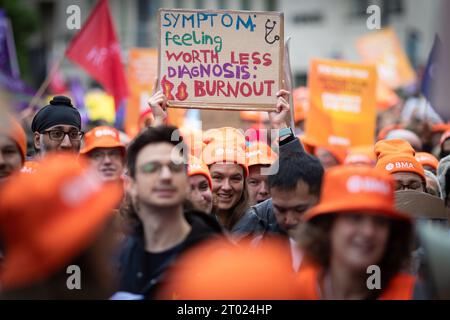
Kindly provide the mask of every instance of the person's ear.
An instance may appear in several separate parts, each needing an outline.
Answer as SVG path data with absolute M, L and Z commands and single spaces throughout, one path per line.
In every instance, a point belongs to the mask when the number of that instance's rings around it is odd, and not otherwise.
M 137 193 L 136 186 L 134 179 L 128 175 L 124 175 L 124 186 L 126 193 L 128 193 L 134 199 Z
M 33 140 L 34 142 L 34 146 L 36 150 L 40 150 L 41 148 L 41 137 L 40 133 L 36 132 L 34 132 Z

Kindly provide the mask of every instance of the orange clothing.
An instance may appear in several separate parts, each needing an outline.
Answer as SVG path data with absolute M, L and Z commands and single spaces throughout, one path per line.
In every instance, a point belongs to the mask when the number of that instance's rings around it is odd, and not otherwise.
M 387 288 L 383 290 L 381 294 L 378 298 L 378 300 L 411 300 L 413 296 L 414 288 L 416 281 L 416 277 L 403 273 L 399 273 L 393 277 L 388 284 Z M 297 281 L 300 287 L 300 293 L 299 300 L 322 300 L 319 287 L 318 280 L 321 271 L 320 267 L 309 265 L 302 268 L 298 274 Z

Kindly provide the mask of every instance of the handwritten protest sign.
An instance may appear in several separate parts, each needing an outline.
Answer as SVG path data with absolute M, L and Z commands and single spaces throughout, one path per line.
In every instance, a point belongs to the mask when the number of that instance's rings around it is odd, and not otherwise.
M 372 63 L 377 65 L 379 79 L 388 86 L 393 89 L 411 84 L 416 80 L 416 76 L 407 56 L 403 49 L 397 36 L 394 30 L 390 28 L 383 29 L 384 30 L 373 32 L 358 39 L 356 46 L 359 53 L 365 63 Z
M 156 76 L 157 78 L 157 65 L 158 55 L 156 49 L 131 48 L 129 52 L 127 77 L 130 89 L 130 94 L 126 111 L 125 124 L 125 130 L 129 136 L 134 137 L 138 132 L 138 120 L 141 112 L 147 110 L 149 107 L 147 102 L 152 92 Z
M 321 146 L 332 145 L 338 145 L 347 147 L 361 145 L 373 144 L 375 135 L 376 107 L 375 91 L 376 87 L 376 71 L 375 66 L 363 65 L 331 60 L 313 60 L 310 67 L 309 77 L 310 105 L 305 124 L 305 135 Z
M 160 87 L 168 98 L 170 105 L 175 107 L 232 110 L 274 110 L 276 103 L 276 93 L 282 86 L 284 43 L 283 13 L 274 12 L 228 11 L 164 9 L 159 9 L 160 36 L 159 41 L 159 61 L 158 70 Z

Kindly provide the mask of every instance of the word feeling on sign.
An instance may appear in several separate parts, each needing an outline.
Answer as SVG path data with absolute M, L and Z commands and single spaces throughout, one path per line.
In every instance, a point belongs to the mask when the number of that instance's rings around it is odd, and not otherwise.
M 172 9 L 159 9 L 159 23 L 160 29 L 158 74 L 161 88 L 167 97 L 171 106 L 189 108 L 188 107 L 227 110 L 274 110 L 276 103 L 276 93 L 281 87 L 284 44 L 283 14 L 276 12 L 182 10 Z

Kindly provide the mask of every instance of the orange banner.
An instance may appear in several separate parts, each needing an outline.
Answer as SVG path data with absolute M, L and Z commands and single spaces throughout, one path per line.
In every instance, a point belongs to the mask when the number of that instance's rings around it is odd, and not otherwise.
M 156 49 L 144 48 L 133 48 L 129 50 L 128 75 L 128 83 L 130 87 L 130 94 L 127 107 L 125 119 L 125 131 L 130 137 L 134 137 L 139 131 L 139 117 L 141 113 L 149 108 L 147 102 L 151 95 L 157 74 L 158 55 Z
M 393 89 L 414 83 L 416 79 L 416 75 L 412 67 L 406 54 L 403 49 L 397 36 L 394 30 L 390 28 L 387 28 L 380 31 L 373 32 L 360 38 L 359 39 L 356 44 L 357 50 L 365 63 L 376 64 L 380 81 L 382 81 L 388 86 Z
M 373 144 L 375 136 L 376 114 L 376 101 L 375 96 L 377 79 L 375 66 L 364 65 L 332 60 L 313 60 L 310 67 L 309 78 L 310 107 L 305 121 L 305 136 L 319 146 L 339 145 L 345 147 Z

